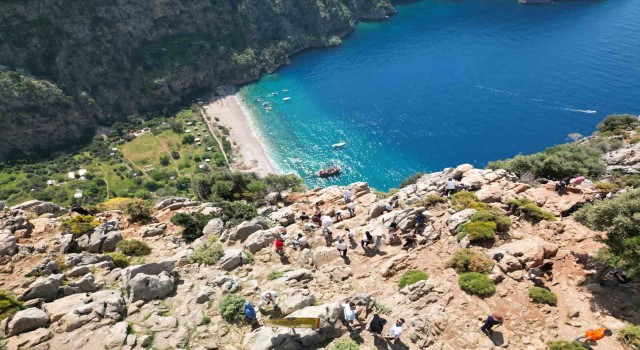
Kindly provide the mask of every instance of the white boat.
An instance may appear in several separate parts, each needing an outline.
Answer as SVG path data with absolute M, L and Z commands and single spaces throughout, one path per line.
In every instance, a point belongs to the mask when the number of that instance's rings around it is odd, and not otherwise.
M 286 97 L 281 100 L 285 101 L 291 100 L 291 97 Z
M 337 148 L 338 148 L 342 147 L 346 145 L 346 142 L 338 142 L 340 143 L 332 144 L 332 147 Z

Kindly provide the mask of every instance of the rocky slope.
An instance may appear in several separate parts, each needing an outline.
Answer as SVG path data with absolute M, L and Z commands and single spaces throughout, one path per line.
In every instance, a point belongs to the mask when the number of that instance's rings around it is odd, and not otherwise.
M 77 99 L 85 95 L 91 97 L 102 112 L 104 122 L 112 122 L 133 113 L 160 112 L 221 84 L 247 82 L 286 63 L 289 55 L 309 47 L 339 44 L 339 38 L 352 31 L 358 19 L 382 19 L 395 11 L 388 0 L 350 0 L 278 1 L 247 0 L 145 1 L 94 1 L 90 3 L 64 0 L 46 1 L 3 1 L 0 5 L 0 65 L 24 69 L 40 79 L 45 79 L 61 87 L 65 94 Z M 38 145 L 34 139 L 25 139 L 19 150 Z M 42 138 L 56 143 L 65 141 L 53 133 Z M 47 118 L 33 113 L 33 122 Z M 34 124 L 28 118 L 25 124 L 28 129 Z M 55 128 L 56 124 L 47 122 L 46 127 Z
M 101 225 L 76 239 L 59 226 L 68 211 L 53 204 L 34 201 L 2 211 L 0 221 L 0 287 L 23 299 L 25 309 L 0 323 L 0 327 L 8 336 L 8 349 L 149 349 L 309 349 L 325 347 L 338 339 L 356 337 L 364 349 L 545 349 L 548 340 L 570 339 L 590 328 L 604 325 L 616 331 L 628 322 L 640 322 L 640 311 L 632 304 L 640 292 L 637 288 L 604 287 L 594 281 L 594 255 L 600 246 L 596 239 L 599 235 L 560 213 L 593 197 L 595 190 L 586 185 L 571 187 L 566 195 L 558 196 L 551 185 L 527 185 L 503 170 L 479 170 L 467 164 L 426 175 L 398 192 L 399 206 L 390 212 L 364 182 L 348 185 L 357 204 L 355 217 L 333 224 L 334 237 L 346 235 L 346 227 L 357 233 L 347 259 L 342 259 L 334 247 L 326 247 L 321 231 L 296 220 L 301 211 L 312 212 L 315 204 L 326 213 L 345 208 L 341 187 L 332 187 L 301 193 L 285 193 L 268 196 L 271 204 L 258 209 L 263 216 L 230 229 L 215 218 L 204 229 L 205 236 L 190 244 L 183 241 L 178 228 L 168 222 L 175 213 L 215 212 L 214 205 L 175 198 L 158 203 L 153 214 L 155 222 L 144 226 L 132 223 L 117 210 L 97 214 Z M 448 176 L 470 185 L 481 202 L 510 216 L 512 224 L 507 235 L 500 235 L 492 245 L 471 245 L 468 239 L 457 240 L 454 235 L 476 209 L 456 209 L 447 201 L 425 207 L 425 199 L 440 192 Z M 282 312 L 291 316 L 321 318 L 320 330 L 297 330 L 295 335 L 285 329 L 228 323 L 221 318 L 217 304 L 225 294 L 236 293 L 257 304 L 261 291 L 278 290 Z M 495 294 L 484 298 L 464 293 L 457 284 L 457 272 L 446 265 L 451 256 L 465 246 L 490 257 L 499 252 L 505 257 L 493 267 L 489 276 L 497 285 Z M 402 343 L 380 344 L 359 326 L 351 332 L 343 323 L 340 304 L 349 301 L 377 310 L 390 322 L 402 316 L 407 320 Z M 423 212 L 427 221 L 419 229 L 417 245 L 407 251 L 395 244 L 384 244 L 378 254 L 355 247 L 365 229 L 376 235 L 387 233 L 390 222 L 396 222 L 401 230 L 410 231 L 416 224 L 416 214 Z M 557 307 L 532 303 L 527 293 L 533 282 L 523 278 L 525 269 L 546 260 L 554 262 L 554 279 L 543 283 L 558 296 Z M 153 249 L 143 264 L 118 269 L 108 254 L 123 237 L 145 240 Z M 526 197 L 555 216 L 555 221 L 532 222 L 507 210 L 507 200 Z M 216 265 L 206 266 L 188 261 L 195 249 L 214 236 L 223 242 L 224 255 Z M 308 237 L 311 248 L 300 251 L 287 247 L 284 261 L 274 252 L 273 243 L 281 226 L 286 228 L 289 240 L 300 232 Z M 490 339 L 479 331 L 480 320 L 495 310 L 505 315 L 506 321 Z M 396 284 L 401 275 L 408 269 L 423 269 L 431 278 L 400 289 Z M 600 349 L 623 350 L 614 336 L 599 341 Z M 281 316 L 265 310 L 262 319 Z M 282 273 L 280 278 L 266 278 L 274 270 Z

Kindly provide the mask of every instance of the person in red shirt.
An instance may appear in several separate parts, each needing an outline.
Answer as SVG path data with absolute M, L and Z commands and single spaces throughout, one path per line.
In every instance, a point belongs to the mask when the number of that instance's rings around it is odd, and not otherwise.
M 590 346 L 585 343 L 595 342 L 607 336 L 612 336 L 612 331 L 606 328 L 602 327 L 594 330 L 587 330 L 584 334 L 579 336 L 575 338 L 575 341 L 579 342 L 587 349 L 594 350 Z
M 283 256 L 285 255 L 284 248 L 284 241 L 281 237 L 277 237 L 275 241 L 275 245 L 276 253 L 277 253 L 281 256 Z

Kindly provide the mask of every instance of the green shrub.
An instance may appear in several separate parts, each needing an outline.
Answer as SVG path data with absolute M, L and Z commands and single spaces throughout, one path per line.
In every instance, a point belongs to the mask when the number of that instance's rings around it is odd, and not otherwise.
M 451 196 L 451 200 L 453 208 L 458 211 L 460 210 L 467 209 L 486 210 L 489 206 L 485 203 L 481 202 L 475 194 L 471 192 L 465 191 L 461 191 L 456 193 Z
M 488 296 L 494 293 L 496 288 L 494 282 L 489 279 L 487 275 L 481 273 L 475 272 L 467 272 L 459 275 L 458 281 L 461 289 L 468 293 L 477 295 L 482 296 Z
M 211 318 L 208 316 L 204 315 L 201 321 L 202 326 L 203 325 L 207 325 L 211 323 Z
M 616 192 L 620 189 L 618 185 L 614 182 L 595 182 L 594 185 L 595 189 L 599 191 L 599 192 L 606 193 Z
M 630 349 L 635 350 L 640 350 L 640 325 L 628 325 L 621 329 L 618 333 L 617 337 L 620 342 Z
M 255 261 L 255 257 L 254 256 L 251 252 L 247 251 L 244 251 L 245 254 L 247 258 L 248 263 L 251 264 Z
M 283 277 L 284 273 L 281 271 L 271 271 L 267 276 L 267 280 L 271 281 L 279 278 Z
M 134 198 L 125 204 L 122 210 L 129 218 L 131 222 L 147 222 L 150 218 L 152 208 L 149 202 L 145 200 L 137 198 Z
M 583 346 L 579 343 L 575 341 L 552 341 L 547 344 L 547 350 L 585 350 L 584 346 Z
M 304 181 L 298 176 L 294 174 L 279 175 L 275 174 L 270 174 L 261 179 L 266 184 L 267 192 L 280 192 L 288 189 L 292 189 L 294 191 L 304 191 L 305 189 Z
M 442 196 L 434 194 L 429 194 L 416 205 L 419 206 L 423 206 L 428 208 L 431 207 L 435 206 L 439 204 L 445 203 L 449 200 L 448 199 Z
M 12 296 L 8 293 L 4 291 L 0 291 L 0 322 L 6 318 L 13 316 L 17 312 L 23 308 L 23 304 L 17 300 Z
M 142 256 L 147 255 L 151 252 L 151 248 L 144 242 L 133 239 L 128 240 L 123 240 L 117 243 L 117 249 L 125 255 L 130 256 Z
M 430 276 L 425 272 L 421 270 L 413 269 L 405 272 L 403 276 L 399 279 L 398 284 L 398 288 L 403 288 L 406 286 L 411 285 L 418 282 L 423 280 L 427 280 Z
M 485 241 L 494 239 L 497 228 L 496 222 L 482 221 L 472 221 L 466 223 L 461 226 L 459 233 L 463 235 L 462 237 L 468 236 L 471 242 Z
M 532 221 L 536 222 L 542 220 L 555 221 L 554 215 L 548 212 L 544 211 L 538 206 L 534 203 L 528 199 L 524 198 L 519 198 L 521 199 L 509 200 L 507 203 L 508 208 L 512 211 L 513 214 L 518 215 Z
M 221 299 L 219 303 L 219 310 L 220 314 L 224 320 L 231 323 L 236 322 L 242 319 L 244 315 L 243 309 L 245 301 L 242 297 L 235 294 L 228 294 Z
M 110 253 L 107 255 L 111 256 L 113 262 L 116 267 L 120 268 L 124 268 L 130 265 L 130 258 L 127 256 L 120 252 L 112 252 L 114 253 Z
M 539 287 L 531 287 L 529 290 L 529 296 L 534 303 L 546 304 L 551 305 L 556 305 L 557 301 L 557 297 L 554 293 L 547 289 Z
M 207 242 L 197 247 L 189 259 L 191 263 L 198 263 L 203 264 L 208 266 L 213 265 L 221 259 L 224 254 L 223 248 L 220 242 L 213 241 L 211 242 Z
M 597 131 L 601 133 L 606 132 L 610 132 L 614 133 L 620 130 L 625 130 L 636 126 L 640 124 L 638 118 L 634 116 L 628 115 L 610 115 L 605 118 L 597 127 Z
M 78 215 L 62 221 L 61 227 L 67 232 L 72 234 L 75 236 L 79 236 L 83 234 L 92 230 L 99 225 L 99 221 L 90 215 Z
M 421 172 L 417 172 L 404 179 L 401 183 L 399 187 L 402 188 L 417 183 L 417 181 L 426 173 Z
M 193 135 L 189 134 L 185 135 L 184 135 L 182 139 L 182 144 L 186 145 L 188 144 L 192 144 L 195 142 L 195 138 Z
M 456 251 L 448 263 L 447 266 L 455 269 L 458 273 L 471 272 L 486 273 L 490 272 L 494 265 L 494 261 L 482 253 L 473 251 L 470 249 L 463 249 Z
M 388 315 L 391 314 L 392 310 L 387 306 L 377 301 L 374 304 L 374 309 L 376 313 L 384 315 Z
M 331 350 L 359 350 L 360 348 L 359 344 L 353 340 L 351 339 L 340 339 L 335 342 L 331 348 Z
M 498 209 L 493 208 L 489 210 L 481 210 L 472 215 L 470 219 L 472 221 L 488 221 L 496 223 L 496 228 L 497 232 L 504 233 L 508 232 L 512 223 L 510 219 L 507 217 L 498 213 Z

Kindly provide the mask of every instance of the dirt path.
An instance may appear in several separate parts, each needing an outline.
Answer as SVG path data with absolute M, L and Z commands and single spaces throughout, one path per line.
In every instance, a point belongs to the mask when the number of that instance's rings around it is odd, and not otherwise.
M 171 153 L 170 151 L 163 142 L 154 135 L 153 136 L 155 140 L 159 143 L 175 167 L 176 171 L 177 174 L 181 174 L 181 172 L 178 166 L 178 165 L 171 155 Z
M 201 107 L 200 110 L 201 115 L 205 122 L 211 134 L 217 142 L 222 153 L 228 166 L 229 170 L 233 170 L 233 167 L 232 167 L 227 155 L 225 151 L 222 143 L 215 133 L 214 131 L 214 127 L 212 126 L 209 118 L 207 118 L 208 115 Z

